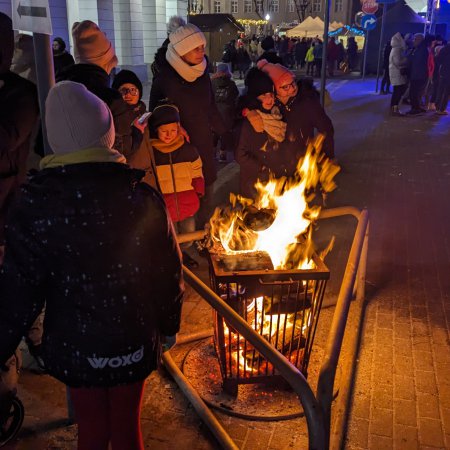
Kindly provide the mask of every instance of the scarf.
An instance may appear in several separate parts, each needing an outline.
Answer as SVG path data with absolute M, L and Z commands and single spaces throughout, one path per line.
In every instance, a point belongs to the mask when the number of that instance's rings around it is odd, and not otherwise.
M 263 112 L 258 109 L 255 111 L 259 114 L 263 121 L 263 127 L 265 132 L 277 142 L 283 142 L 285 137 L 286 127 L 286 123 L 282 120 L 282 116 L 278 108 L 279 107 L 273 107 L 270 113 Z
M 49 168 L 53 168 L 61 166 L 81 163 L 100 162 L 110 162 L 126 164 L 126 159 L 121 153 L 116 150 L 107 148 L 87 148 L 89 149 L 78 150 L 73 152 L 62 154 L 54 154 L 46 156 L 40 160 L 40 168 L 41 170 Z
M 181 147 L 184 143 L 184 138 L 182 134 L 179 134 L 175 140 L 170 143 L 165 143 L 158 139 L 152 139 L 150 140 L 152 147 L 153 147 L 162 153 L 170 153 L 176 150 Z
M 189 82 L 193 82 L 204 74 L 207 66 L 205 57 L 199 65 L 192 66 L 183 61 L 182 59 L 174 49 L 171 43 L 168 44 L 166 55 L 166 59 L 169 63 L 183 79 Z

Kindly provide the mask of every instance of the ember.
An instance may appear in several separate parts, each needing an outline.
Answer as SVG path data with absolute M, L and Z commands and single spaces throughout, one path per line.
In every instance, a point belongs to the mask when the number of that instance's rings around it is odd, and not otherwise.
M 323 193 L 335 189 L 333 178 L 339 170 L 338 166 L 323 158 L 319 150 L 323 141 L 320 136 L 308 149 L 306 155 L 299 161 L 295 179 L 272 179 L 267 184 L 257 183 L 258 196 L 254 201 L 231 194 L 231 207 L 216 210 L 210 222 L 211 227 L 210 272 L 213 289 L 250 324 L 253 329 L 283 354 L 306 375 L 308 363 L 323 297 L 329 272 L 323 262 L 314 252 L 312 241 L 312 225 L 319 215 L 320 207 L 309 205 L 313 197 L 312 193 L 319 185 Z M 215 341 L 225 389 L 236 396 L 238 384 L 273 381 L 279 376 L 270 363 L 264 358 L 220 316 L 215 314 Z

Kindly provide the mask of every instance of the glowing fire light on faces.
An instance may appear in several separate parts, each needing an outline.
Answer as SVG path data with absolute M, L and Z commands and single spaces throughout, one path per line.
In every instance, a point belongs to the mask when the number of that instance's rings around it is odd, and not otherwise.
M 319 136 L 308 147 L 305 156 L 299 160 L 294 179 L 272 179 L 266 183 L 257 182 L 255 186 L 257 193 L 255 201 L 231 195 L 231 201 L 234 207 L 238 202 L 244 207 L 252 205 L 259 210 L 269 209 L 274 211 L 274 221 L 266 230 L 257 231 L 241 226 L 244 220 L 243 209 L 235 208 L 228 211 L 217 209 L 210 222 L 212 239 L 220 243 L 226 254 L 236 254 L 263 251 L 268 253 L 275 269 L 299 269 L 311 267 L 309 260 L 311 252 L 311 233 L 308 233 L 308 239 L 303 251 L 298 253 L 298 239 L 310 229 L 310 224 L 316 220 L 320 212 L 320 206 L 309 206 L 308 191 L 312 191 L 320 184 L 322 192 L 331 192 L 336 186 L 333 179 L 340 169 L 337 165 L 324 157 L 320 150 L 323 143 L 323 136 Z

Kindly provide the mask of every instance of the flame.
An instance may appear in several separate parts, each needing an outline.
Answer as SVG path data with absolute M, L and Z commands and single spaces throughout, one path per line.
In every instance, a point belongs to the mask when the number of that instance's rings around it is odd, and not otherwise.
M 223 209 L 217 208 L 210 221 L 212 242 L 219 243 L 225 254 L 238 254 L 259 251 L 263 251 L 268 253 L 275 269 L 303 269 L 313 267 L 310 258 L 313 250 L 312 243 L 312 231 L 311 224 L 318 218 L 321 206 L 309 204 L 314 197 L 314 191 L 320 183 L 321 192 L 331 192 L 336 186 L 333 179 L 340 169 L 336 164 L 324 157 L 320 150 L 322 146 L 324 137 L 320 135 L 309 144 L 305 156 L 298 161 L 295 176 L 291 179 L 270 179 L 266 184 L 258 181 L 255 186 L 257 193 L 256 200 L 252 200 L 231 194 L 230 199 L 231 206 Z M 266 229 L 260 230 L 253 229 L 245 222 L 250 206 L 255 211 L 270 211 L 273 221 Z M 298 246 L 303 234 L 306 238 L 303 245 Z
M 281 347 L 280 330 L 283 330 L 285 345 L 289 345 L 294 335 L 305 336 L 311 324 L 312 317 L 310 309 L 305 310 L 305 317 L 303 321 L 295 317 L 297 313 L 275 314 L 268 315 L 264 313 L 265 301 L 263 295 L 251 300 L 247 307 L 247 317 L 252 318 L 249 322 L 250 326 L 259 334 L 269 342 L 277 347 Z M 258 366 L 258 354 L 255 350 L 247 348 L 248 354 L 244 355 L 245 343 L 245 339 L 237 333 L 231 330 L 224 321 L 225 348 L 230 351 L 235 366 L 238 366 L 241 371 L 245 372 L 254 373 L 258 371 L 257 367 L 253 366 L 252 363 Z M 259 370 L 263 373 L 268 361 L 259 365 Z M 230 335 L 231 335 L 231 349 L 227 348 Z

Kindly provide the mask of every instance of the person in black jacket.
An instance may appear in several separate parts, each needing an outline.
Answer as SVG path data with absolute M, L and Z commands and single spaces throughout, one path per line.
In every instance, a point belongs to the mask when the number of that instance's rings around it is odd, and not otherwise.
M 59 37 L 55 37 L 52 44 L 53 52 L 53 59 L 55 76 L 57 77 L 62 70 L 74 64 L 75 64 L 74 58 L 70 53 L 66 51 L 66 45 L 64 40 Z
M 114 148 L 119 150 L 127 159 L 141 143 L 140 133 L 131 126 L 134 119 L 133 113 L 117 91 L 110 88 L 110 76 L 111 72 L 118 62 L 113 46 L 106 36 L 93 21 L 86 20 L 81 22 L 75 22 L 72 27 L 72 34 L 74 45 L 75 64 L 60 71 L 55 81 L 69 80 L 84 84 L 87 88 L 105 102 L 112 112 L 116 134 Z
M 428 53 L 427 42 L 424 35 L 420 33 L 414 35 L 413 47 L 414 47 L 408 58 L 409 60 L 409 70 L 410 90 L 409 94 L 410 98 L 411 108 L 406 114 L 412 116 L 422 114 L 427 111 L 421 107 L 421 99 L 424 92 L 428 77 Z
M 390 40 L 389 39 L 385 46 L 383 52 L 383 71 L 384 69 L 383 77 L 381 83 L 380 90 L 380 94 L 384 95 L 385 94 L 390 94 L 390 88 L 391 82 L 390 84 L 389 69 L 389 59 L 392 48 Z
M 50 91 L 46 103 L 46 121 L 49 142 L 55 153 L 41 159 L 41 169 L 21 189 L 21 194 L 11 209 L 7 227 L 5 259 L 0 274 L 0 367 L 13 354 L 22 336 L 46 302 L 46 312 L 42 353 L 48 373 L 68 385 L 78 427 L 78 448 L 102 450 L 110 448 L 139 450 L 144 449 L 139 425 L 140 403 L 145 378 L 158 366 L 162 336 L 174 336 L 179 330 L 183 287 L 180 253 L 172 225 L 160 194 L 142 181 L 143 172 L 126 166 L 124 155 L 112 148 L 114 137 L 113 118 L 105 103 L 79 83 L 67 81 L 56 84 Z
M 247 93 L 242 102 L 244 108 L 244 115 L 250 114 L 258 118 L 261 126 L 254 126 L 255 120 L 249 117 L 243 121 L 236 151 L 236 160 L 240 166 L 240 194 L 247 198 L 255 198 L 256 194 L 255 185 L 257 181 L 267 182 L 272 175 L 278 178 L 286 174 L 286 157 L 281 145 L 285 138 L 286 124 L 282 119 L 279 109 L 275 104 L 274 84 L 268 75 L 255 67 L 249 70 L 245 81 L 247 88 Z
M 233 136 L 233 130 L 236 114 L 237 100 L 239 96 L 239 91 L 235 83 L 232 79 L 228 64 L 224 63 L 219 63 L 216 72 L 211 78 L 213 91 L 215 96 L 215 101 L 218 109 L 223 119 L 227 132 L 220 137 L 220 145 L 219 160 L 223 162 L 227 162 L 227 152 L 230 152 L 234 150 Z
M 283 61 L 281 57 L 277 53 L 275 49 L 275 43 L 274 39 L 270 36 L 266 36 L 261 42 L 261 47 L 264 51 L 258 59 L 257 62 L 264 59 L 271 63 L 275 64 L 279 64 L 283 65 Z
M 448 115 L 447 109 L 448 101 L 450 93 L 450 44 L 446 44 L 440 51 L 438 57 L 439 77 L 437 93 L 436 98 L 436 113 L 440 115 Z
M 36 87 L 33 83 L 10 71 L 10 68 L 14 50 L 14 37 L 11 20 L 6 14 L 0 13 L 0 143 L 0 264 L 3 255 L 4 235 L 4 225 L 8 208 L 20 185 L 26 178 L 27 162 L 32 134 L 38 122 L 39 110 Z
M 131 167 L 145 171 L 144 181 L 154 188 L 160 190 L 159 184 L 157 179 L 155 158 L 152 146 L 150 142 L 150 136 L 146 118 L 146 107 L 142 100 L 143 85 L 135 73 L 129 70 L 121 70 L 115 77 L 111 87 L 118 91 L 128 106 L 133 115 L 133 127 L 136 127 L 141 133 L 136 133 L 134 137 L 134 145 L 130 152 L 127 152 L 127 162 Z
M 181 122 L 181 126 L 186 130 L 190 141 L 198 150 L 203 163 L 203 172 L 205 180 L 205 195 L 202 199 L 200 211 L 197 216 L 197 226 L 202 228 L 209 219 L 213 209 L 213 184 L 217 176 L 213 143 L 213 131 L 220 135 L 226 132 L 225 126 L 215 103 L 205 55 L 205 48 L 206 40 L 200 29 L 191 23 L 178 28 L 169 35 L 170 42 L 165 52 L 160 54 L 158 65 L 160 71 L 153 80 L 149 100 L 149 109 L 153 110 L 161 100 L 167 99 L 179 107 Z
M 285 152 L 290 155 L 290 159 L 296 160 L 304 154 L 308 141 L 314 137 L 316 131 L 325 136 L 322 149 L 325 155 L 332 160 L 335 156 L 334 147 L 334 128 L 331 120 L 320 103 L 319 94 L 314 87 L 312 78 L 306 78 L 297 82 L 293 73 L 282 66 L 261 62 L 257 65 L 269 75 L 274 83 L 278 104 L 287 124 L 286 137 L 283 147 Z

